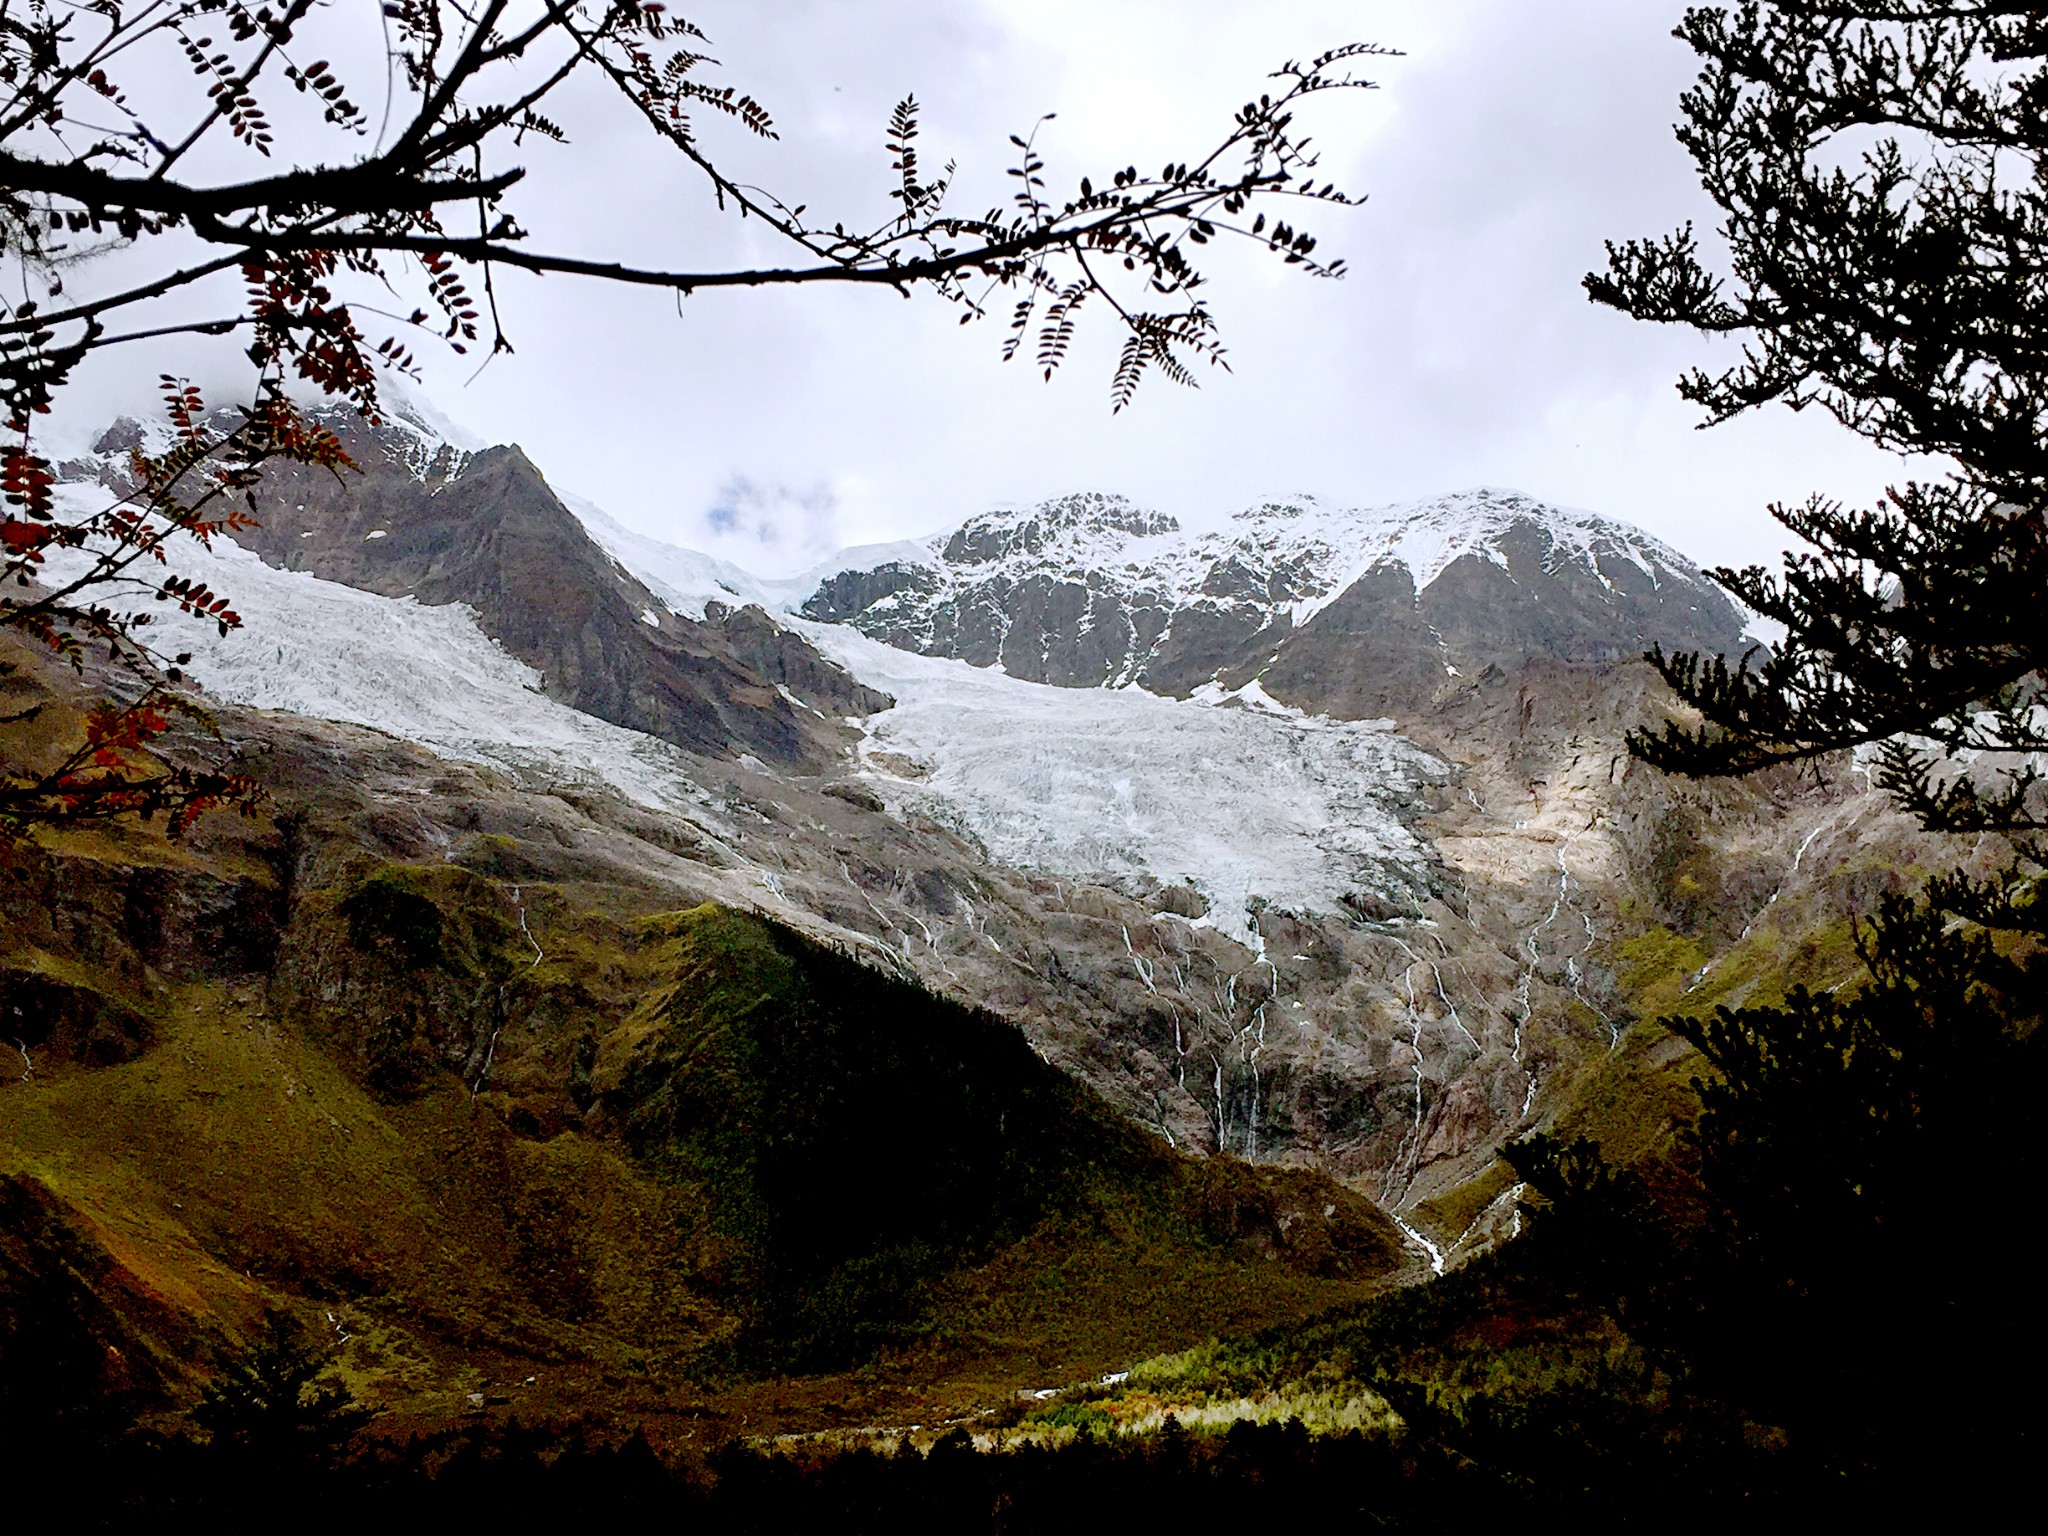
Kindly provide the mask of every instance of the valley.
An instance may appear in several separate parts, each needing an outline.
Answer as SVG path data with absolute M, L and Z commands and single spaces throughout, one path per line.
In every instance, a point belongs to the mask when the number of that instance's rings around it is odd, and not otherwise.
M 1020 1536 L 1082 1528 L 1646 1531 L 1976 1525 L 2028 1506 L 2048 1330 L 2019 1209 L 2042 1169 L 2048 1000 L 2048 22 L 2040 5 L 1795 0 L 1644 6 L 729 6 L 25 0 L 0 32 L 0 1146 L 0 1431 L 13 1507 L 82 1531 L 473 1527 Z
M 1621 739 L 1664 703 L 1636 655 L 1651 643 L 1740 647 L 1739 617 L 1677 554 L 1621 525 L 1488 491 L 1382 513 L 1273 502 L 1199 538 L 1112 497 L 1069 497 L 775 584 L 639 538 L 554 490 L 516 448 L 459 449 L 418 418 L 344 437 L 361 474 L 273 471 L 254 528 L 194 563 L 249 621 L 232 639 L 176 618 L 162 627 L 272 797 L 254 822 L 213 815 L 181 845 L 116 827 L 18 851 L 3 953 L 25 1070 L 0 1092 L 0 1144 L 17 1207 L 8 1271 L 131 1365 L 134 1392 L 168 1405 L 268 1307 L 335 1316 L 351 1387 L 402 1425 L 494 1412 L 625 1414 L 678 1435 L 954 1416 L 1458 1268 L 1519 1230 L 1518 1186 L 1496 1149 L 1529 1129 L 1586 1127 L 1647 1157 L 1684 1121 L 1691 1053 L 1648 1020 L 1754 996 L 1760 976 L 1836 984 L 1854 969 L 1846 919 L 1912 867 L 1915 836 L 1844 768 L 1701 787 L 1650 773 Z M 5 749 L 30 756 L 66 718 L 81 685 L 41 666 L 13 680 L 50 710 Z M 69 498 L 119 484 L 128 426 L 67 470 Z M 1012 1205 L 975 1160 L 1015 1161 L 1020 1114 L 1044 1142 Z M 762 1147 L 796 1158 L 734 1207 Z M 946 1057 L 894 1058 L 921 1013 Z M 707 1058 L 766 1028 L 713 1082 L 689 1088 Z M 882 1248 L 815 1246 L 842 1221 Z M 982 1192 L 947 1216 L 946 1177 Z M 821 1139 L 788 1141 L 798 1105 Z

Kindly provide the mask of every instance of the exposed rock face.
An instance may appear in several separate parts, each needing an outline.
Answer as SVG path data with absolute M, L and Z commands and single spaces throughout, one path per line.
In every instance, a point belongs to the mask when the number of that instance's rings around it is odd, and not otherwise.
M 259 526 L 235 537 L 269 564 L 426 605 L 462 603 L 474 610 L 485 633 L 540 674 L 547 695 L 597 717 L 711 756 L 748 752 L 785 767 L 813 767 L 837 758 L 849 737 L 839 720 L 887 706 L 885 697 L 865 688 L 757 610 L 724 608 L 700 622 L 673 611 L 601 550 L 517 446 L 465 453 L 401 421 L 380 432 L 335 422 L 359 471 L 342 477 L 293 465 L 272 465 L 258 496 Z M 103 453 L 121 446 L 118 428 L 100 442 Z
M 95 1066 L 111 1066 L 137 1058 L 155 1037 L 148 1017 L 93 988 L 22 967 L 0 965 L 0 1025 L 20 1056 L 25 1074 L 34 1072 L 36 1058 Z
M 247 975 L 265 972 L 275 960 L 284 923 L 285 895 L 269 871 L 226 878 L 212 871 L 171 866 L 57 859 L 30 845 L 11 849 L 4 878 L 0 878 L 0 923 L 14 942 L 70 955 L 140 985 L 148 974 L 178 979 Z
M 1349 512 L 1306 498 L 1249 508 L 1222 531 L 1192 537 L 1170 516 L 1140 510 L 1118 497 L 1078 495 L 1023 511 L 986 514 L 928 542 L 923 559 L 893 557 L 827 575 L 801 605 L 806 617 L 851 625 L 889 644 L 1066 687 L 1123 684 L 1183 698 L 1213 684 L 1231 692 L 1257 680 L 1267 694 L 1313 711 L 1360 719 L 1418 710 L 1491 665 L 1512 670 L 1531 658 L 1603 663 L 1636 657 L 1650 642 L 1719 651 L 1739 648 L 1741 621 L 1725 598 L 1677 553 L 1622 523 L 1552 508 L 1511 492 L 1479 491 L 1400 508 Z

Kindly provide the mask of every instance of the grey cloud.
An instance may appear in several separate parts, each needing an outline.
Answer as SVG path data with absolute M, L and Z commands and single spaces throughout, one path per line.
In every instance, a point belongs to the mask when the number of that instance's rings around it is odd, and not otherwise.
M 840 546 L 837 523 L 838 497 L 824 484 L 801 489 L 778 483 L 764 483 L 737 474 L 721 485 L 696 520 L 700 535 L 687 542 L 748 568 L 776 571 L 810 565 Z
M 997 360 L 1000 322 L 964 328 L 932 299 L 830 289 L 669 297 L 503 274 L 498 293 L 518 350 L 467 383 L 475 360 L 428 358 L 427 394 L 480 437 L 519 441 L 540 464 L 636 528 L 767 569 L 802 560 L 815 538 L 870 541 L 929 531 L 983 506 L 1085 488 L 1117 490 L 1199 522 L 1276 491 L 1307 489 L 1337 502 L 1380 503 L 1488 482 L 1634 520 L 1706 561 L 1763 559 L 1777 541 L 1764 505 L 1819 489 L 1869 496 L 1897 466 L 1816 415 L 1771 414 L 1704 434 L 1671 389 L 1680 369 L 1713 356 L 1699 339 L 1644 327 L 1588 305 L 1577 283 L 1603 242 L 1710 217 L 1669 126 L 1693 63 L 1669 34 L 1680 0 L 1037 0 L 700 0 L 685 9 L 711 36 L 728 78 L 768 101 L 782 136 L 770 144 L 707 121 L 706 141 L 737 173 L 851 220 L 887 212 L 883 124 L 892 102 L 913 91 L 924 105 L 926 161 L 960 160 L 959 206 L 977 212 L 1004 195 L 1009 133 L 1057 110 L 1042 139 L 1054 183 L 1205 144 L 1278 61 L 1356 36 L 1409 48 L 1410 57 L 1373 66 L 1380 94 L 1317 108 L 1315 130 L 1331 175 L 1371 196 L 1364 208 L 1314 220 L 1326 250 L 1350 259 L 1346 283 L 1317 283 L 1235 251 L 1216 255 L 1211 293 L 1232 361 L 1191 393 L 1156 381 L 1114 419 L 1105 394 L 1114 336 L 1097 320 L 1053 385 Z M 703 187 L 618 117 L 578 122 L 570 149 L 537 148 L 524 221 L 581 253 L 708 263 L 784 260 L 752 224 L 714 214 Z M 734 486 L 765 488 L 761 514 Z

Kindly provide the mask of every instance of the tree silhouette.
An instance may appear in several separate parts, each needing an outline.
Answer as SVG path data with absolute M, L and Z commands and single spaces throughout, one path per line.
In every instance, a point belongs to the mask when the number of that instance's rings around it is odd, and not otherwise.
M 208 1434 L 210 1445 L 220 1453 L 247 1457 L 251 1463 L 274 1471 L 332 1464 L 344 1454 L 352 1437 L 372 1416 L 341 1385 L 322 1381 L 333 1362 L 310 1345 L 304 1327 L 284 1313 L 269 1312 L 257 1339 L 244 1356 L 230 1360 L 206 1387 L 192 1417 Z
M 2048 580 L 2048 23 L 2037 6 L 1987 0 L 1749 0 L 1689 11 L 1677 32 L 1705 61 L 1677 129 L 1723 219 L 1728 275 L 1711 270 L 1692 231 L 1609 247 L 1608 268 L 1585 279 L 1591 297 L 1639 318 L 1742 338 L 1742 358 L 1724 370 L 1687 373 L 1679 390 L 1718 423 L 1772 401 L 1821 408 L 1882 447 L 1949 458 L 1954 472 L 1933 483 L 1906 483 L 1873 508 L 1852 509 L 1824 496 L 1772 512 L 1811 549 L 1790 555 L 1776 576 L 1759 567 L 1714 573 L 1737 597 L 1787 630 L 1781 645 L 1738 659 L 1652 655 L 1667 681 L 1701 717 L 1637 737 L 1638 753 L 1662 767 L 1691 774 L 1726 774 L 1878 742 L 1877 781 L 1934 829 L 2037 829 L 2045 825 L 2039 754 L 2048 750 L 2042 682 L 2048 639 L 2035 607 Z
M 1610 247 L 1608 269 L 1585 280 L 1592 297 L 1640 318 L 1743 337 L 1740 361 L 1679 385 L 1716 423 L 1770 402 L 1820 407 L 1879 445 L 1948 457 L 1946 479 L 1905 485 L 1864 511 L 1820 497 L 1774 515 L 1809 544 L 1773 576 L 1758 567 L 1714 574 L 1787 634 L 1774 649 L 1735 660 L 1656 652 L 1649 658 L 1696 715 L 1631 739 L 1639 756 L 1677 773 L 1732 774 L 1876 743 L 1876 782 L 1931 830 L 2011 835 L 2008 866 L 1988 880 L 1942 874 L 1916 896 L 1888 895 L 1857 935 L 1866 975 L 1840 991 L 1662 1021 L 1705 1059 L 1688 1149 L 1703 1201 L 1687 1218 L 1621 1202 L 1591 1145 L 1527 1144 L 1513 1160 L 1553 1207 L 1537 1224 L 1601 1237 L 1586 1258 L 1562 1257 L 1699 1381 L 1783 1426 L 1826 1468 L 1900 1474 L 1967 1446 L 1977 1462 L 2023 1459 L 2039 1410 L 2013 1409 L 2002 1386 L 2041 1368 L 2045 1342 L 2029 1264 L 1997 1239 L 1959 1261 L 1957 1235 L 2002 1231 L 2011 1194 L 2043 1173 L 2032 1108 L 2048 1085 L 2041 1040 L 2048 923 L 2040 849 L 2025 837 L 2044 826 L 2048 556 L 2048 19 L 2011 0 L 1750 0 L 1688 11 L 1678 33 L 1704 60 L 1678 129 L 1724 219 L 1729 276 L 1710 271 L 1692 231 Z

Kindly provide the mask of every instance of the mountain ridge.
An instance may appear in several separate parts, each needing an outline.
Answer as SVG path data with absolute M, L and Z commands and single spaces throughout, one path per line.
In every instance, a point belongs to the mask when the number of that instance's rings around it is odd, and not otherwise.
M 646 539 L 544 485 L 548 526 L 577 556 L 518 573 L 581 587 L 548 645 L 578 645 L 572 611 L 611 613 L 630 637 L 753 635 L 754 651 L 695 678 L 725 715 L 797 721 L 812 749 L 797 758 L 755 752 L 748 737 L 657 738 L 584 714 L 503 641 L 532 595 L 501 585 L 495 614 L 393 600 L 394 557 L 459 540 L 457 491 L 517 450 L 458 448 L 417 420 L 376 448 L 386 469 L 342 491 L 335 532 L 268 530 L 267 562 L 221 572 L 220 588 L 258 599 L 249 638 L 192 640 L 194 676 L 236 701 L 367 723 L 583 804 L 612 791 L 633 803 L 633 834 L 696 864 L 700 897 L 747 905 L 1010 1018 L 1039 1050 L 1176 1146 L 1322 1166 L 1410 1214 L 1470 1183 L 1505 1136 L 1547 1121 L 1637 1016 L 1615 949 L 1656 910 L 1695 925 L 1701 900 L 1660 895 L 1665 864 L 1692 869 L 1701 819 L 1672 814 L 1673 788 L 1633 773 L 1620 736 L 1655 700 L 1654 678 L 1633 659 L 1649 644 L 1735 638 L 1740 617 L 1664 545 L 1621 524 L 1499 492 L 1467 492 L 1448 531 L 1429 522 L 1446 498 L 1373 518 L 1300 500 L 1255 506 L 1234 532 L 1185 534 L 1173 518 L 1103 494 L 988 514 L 910 547 L 857 552 L 866 569 L 910 564 L 982 599 L 980 614 L 1050 674 L 1051 638 L 1134 631 L 1128 597 L 1150 580 L 1179 654 L 1155 646 L 1144 678 L 1022 676 L 995 655 L 921 654 L 866 625 L 801 618 L 808 581 L 760 582 L 721 562 Z M 1065 580 L 1079 546 L 1136 554 L 1095 582 Z M 1053 589 L 1105 602 L 1114 624 L 1061 623 Z M 300 548 L 326 543 L 342 587 L 290 569 Z M 792 686 L 797 666 L 820 668 L 838 693 Z M 1437 1242 L 1485 1240 L 1463 1217 Z
M 1736 648 L 1743 619 L 1689 560 L 1638 528 L 1611 518 L 1554 507 L 1520 493 L 1487 488 L 1378 509 L 1335 508 L 1308 496 L 1256 503 L 1219 529 L 1188 533 L 1173 517 L 1094 491 L 978 515 L 924 541 L 874 547 L 820 567 L 814 590 L 794 605 L 805 618 L 849 625 L 899 648 L 960 659 L 1057 686 L 1138 686 L 1185 698 L 1213 685 L 1230 694 L 1257 680 L 1268 695 L 1310 710 L 1353 718 L 1424 708 L 1459 678 L 1535 656 L 1608 663 L 1638 654 L 1652 641 L 1713 651 Z M 1340 645 L 1356 653 L 1343 665 L 1329 653 Z

